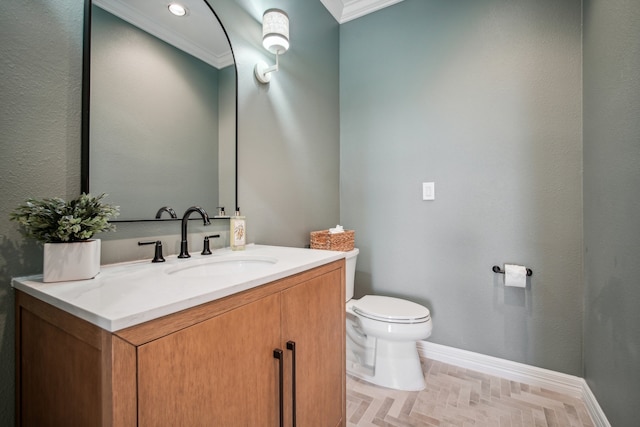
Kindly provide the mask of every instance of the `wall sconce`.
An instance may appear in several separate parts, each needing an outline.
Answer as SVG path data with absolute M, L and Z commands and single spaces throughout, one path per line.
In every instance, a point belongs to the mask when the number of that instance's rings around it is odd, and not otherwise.
M 258 81 L 265 84 L 270 82 L 271 78 L 271 72 L 278 71 L 279 61 L 279 55 L 285 53 L 289 48 L 289 17 L 285 12 L 279 9 L 267 9 L 263 15 L 263 47 L 276 55 L 276 64 L 270 67 L 263 61 L 258 62 L 253 70 Z

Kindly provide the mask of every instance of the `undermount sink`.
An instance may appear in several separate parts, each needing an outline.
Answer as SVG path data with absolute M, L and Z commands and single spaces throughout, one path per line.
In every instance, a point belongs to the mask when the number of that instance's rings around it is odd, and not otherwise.
M 176 277 L 195 278 L 213 277 L 254 272 L 267 268 L 273 265 L 277 262 L 277 258 L 257 256 L 235 256 L 229 257 L 214 258 L 189 262 L 188 265 L 174 267 L 167 270 L 166 274 Z

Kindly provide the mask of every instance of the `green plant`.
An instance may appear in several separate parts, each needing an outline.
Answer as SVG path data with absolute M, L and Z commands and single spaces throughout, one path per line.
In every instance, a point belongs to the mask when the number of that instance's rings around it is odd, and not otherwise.
M 115 225 L 108 223 L 109 219 L 119 214 L 119 207 L 102 203 L 105 194 L 96 197 L 83 193 L 79 197 L 68 202 L 60 198 L 27 199 L 25 203 L 16 208 L 10 215 L 10 219 L 19 223 L 25 236 L 46 243 L 83 241 L 91 238 L 95 233 L 115 230 Z

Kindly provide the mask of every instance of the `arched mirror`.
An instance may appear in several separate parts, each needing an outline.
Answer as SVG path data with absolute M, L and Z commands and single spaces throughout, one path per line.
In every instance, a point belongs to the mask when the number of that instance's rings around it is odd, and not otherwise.
M 232 212 L 237 200 L 237 74 L 229 41 L 214 12 L 205 0 L 179 0 L 186 9 L 184 16 L 172 15 L 166 2 L 154 0 L 92 0 L 88 12 L 91 25 L 86 25 L 85 44 L 90 45 L 90 51 L 85 50 L 84 113 L 82 177 L 82 190 L 95 194 L 109 193 L 108 202 L 120 206 L 119 221 L 154 220 L 159 209 L 167 205 L 180 216 L 189 206 L 200 205 L 213 216 L 219 206 L 225 206 L 228 213 Z M 161 218 L 170 218 L 166 212 Z

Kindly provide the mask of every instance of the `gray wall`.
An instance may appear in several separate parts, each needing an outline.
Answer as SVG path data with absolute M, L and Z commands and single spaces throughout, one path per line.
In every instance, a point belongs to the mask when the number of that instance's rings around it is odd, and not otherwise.
M 219 71 L 219 109 L 220 113 L 219 120 L 219 154 L 218 158 L 219 184 L 219 203 L 227 209 L 228 213 L 231 213 L 235 203 L 235 169 L 236 147 L 235 141 L 236 131 L 236 116 L 235 112 L 236 102 L 236 96 L 235 83 L 236 79 L 234 66 L 228 66 Z
M 90 191 L 95 194 L 109 193 L 108 202 L 121 206 L 119 219 L 153 218 L 158 208 L 169 205 L 180 213 L 197 203 L 213 214 L 219 203 L 218 164 L 219 70 L 94 5 L 92 9 L 91 80 Z M 212 26 L 217 19 L 211 14 Z M 187 189 L 184 185 L 185 181 L 191 183 Z M 234 112 L 234 103 L 228 107 Z
M 234 2 L 209 0 L 227 27 L 236 58 L 239 76 L 239 199 L 238 203 L 247 219 L 247 233 L 249 242 L 303 247 L 309 243 L 309 231 L 329 228 L 339 220 L 339 98 L 338 66 L 339 26 L 320 1 L 281 0 L 273 1 L 238 0 Z M 263 10 L 270 7 L 282 8 L 289 14 L 291 47 L 280 59 L 280 70 L 272 76 L 271 83 L 267 86 L 256 83 L 252 68 L 259 59 L 273 65 L 275 58 L 261 46 L 261 22 Z
M 230 33 L 240 73 L 240 205 L 248 218 L 249 240 L 262 243 L 301 246 L 307 244 L 309 231 L 330 226 L 338 221 L 339 122 L 338 107 L 338 25 L 319 1 L 211 0 Z M 80 191 L 80 129 L 83 2 L 79 0 L 42 1 L 3 0 L 0 4 L 0 59 L 0 97 L 0 179 L 0 363 L 0 425 L 14 425 L 14 301 L 9 278 L 41 271 L 42 248 L 21 237 L 14 223 L 8 221 L 8 213 L 27 197 L 76 197 Z M 291 50 L 281 58 L 281 68 L 269 87 L 258 86 L 253 79 L 253 65 L 258 58 L 274 61 L 261 46 L 261 14 L 267 7 L 283 7 L 291 17 Z M 162 236 L 170 254 L 178 249 L 179 227 L 173 224 L 160 226 L 120 224 L 117 232 L 103 235 L 103 263 L 152 256 L 145 251 L 139 251 L 134 242 L 142 237 Z
M 616 0 L 589 0 L 584 2 L 584 159 L 585 283 L 584 376 L 613 426 L 638 426 L 640 394 L 640 270 L 640 200 L 639 196 L 640 180 L 640 68 L 640 3 L 636 1 Z
M 341 224 L 356 230 L 356 245 L 361 249 L 356 276 L 356 294 L 373 293 L 404 297 L 426 305 L 432 312 L 434 327 L 430 341 L 576 375 L 582 374 L 582 341 L 581 54 L 581 2 L 489 0 L 443 1 L 408 0 L 340 26 Z M 504 289 L 502 276 L 493 274 L 490 267 L 512 262 L 528 266 L 535 272 L 526 289 Z M 436 201 L 422 201 L 421 182 L 435 181 Z

